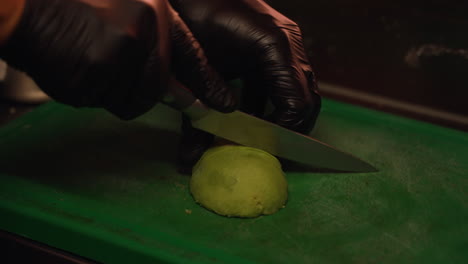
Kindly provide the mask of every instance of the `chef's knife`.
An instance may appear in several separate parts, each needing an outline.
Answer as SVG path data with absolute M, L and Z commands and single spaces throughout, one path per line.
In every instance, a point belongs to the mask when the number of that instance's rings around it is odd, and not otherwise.
M 179 83 L 173 80 L 163 101 L 163 102 L 171 107 L 183 112 L 189 116 L 194 127 L 239 144 L 264 150 L 276 156 L 318 168 L 323 168 L 355 172 L 370 172 L 377 171 L 373 166 L 351 155 L 313 138 L 292 131 L 270 122 L 255 117 L 239 111 L 235 111 L 231 113 L 221 113 L 213 109 L 209 108 L 195 98 L 193 94 Z

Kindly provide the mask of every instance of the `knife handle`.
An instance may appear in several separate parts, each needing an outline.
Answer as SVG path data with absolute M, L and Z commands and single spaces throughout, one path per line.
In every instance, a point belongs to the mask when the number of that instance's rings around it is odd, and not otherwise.
M 206 115 L 211 110 L 200 101 L 196 98 L 190 90 L 174 79 L 172 77 L 168 85 L 168 89 L 161 102 L 176 110 L 180 111 L 184 113 L 192 120 L 196 120 Z

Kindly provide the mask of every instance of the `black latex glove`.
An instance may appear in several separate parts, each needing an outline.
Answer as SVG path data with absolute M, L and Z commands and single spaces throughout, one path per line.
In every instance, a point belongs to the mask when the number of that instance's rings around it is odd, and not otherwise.
M 320 109 L 321 98 L 317 92 L 316 80 L 303 48 L 301 32 L 297 24 L 259 0 L 170 0 L 173 5 L 195 36 L 200 42 L 212 66 L 227 79 L 241 78 L 244 82 L 245 87 L 242 98 L 242 110 L 273 122 L 290 129 L 303 133 L 309 133 L 313 127 Z M 189 168 L 194 164 L 213 141 L 213 136 L 202 131 L 192 128 L 189 120 L 185 117 L 182 129 L 184 133 L 180 151 L 180 159 L 182 167 Z M 274 112 L 265 117 L 265 105 L 268 99 L 273 103 Z
M 234 102 L 220 77 L 207 65 L 207 61 L 200 46 L 184 23 L 166 0 L 148 0 L 140 1 L 118 0 L 107 1 L 93 0 L 26 0 L 26 6 L 18 26 L 4 47 L 0 49 L 2 57 L 11 65 L 28 73 L 47 94 L 58 101 L 75 106 L 103 107 L 123 119 L 131 119 L 147 111 L 163 96 L 171 72 L 177 75 L 187 86 L 212 107 L 226 111 L 234 108 Z

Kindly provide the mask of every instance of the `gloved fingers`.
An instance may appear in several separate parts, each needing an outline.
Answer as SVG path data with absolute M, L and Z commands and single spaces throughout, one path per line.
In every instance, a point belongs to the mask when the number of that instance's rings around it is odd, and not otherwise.
M 192 168 L 200 158 L 203 154 L 212 144 L 214 140 L 214 136 L 211 134 L 195 128 L 191 124 L 190 119 L 186 116 L 182 114 L 182 135 L 181 140 L 178 151 L 178 164 L 179 170 L 183 173 L 191 173 Z
M 269 33 L 256 44 L 257 55 L 256 60 L 260 70 L 251 74 L 262 84 L 257 87 L 266 87 L 270 99 L 275 109 L 269 119 L 274 122 L 287 128 L 303 133 L 308 133 L 314 124 L 320 107 L 320 97 L 316 91 L 316 85 L 312 70 L 305 54 L 303 46 L 301 33 L 298 26 L 293 21 L 289 21 L 280 27 L 273 33 Z
M 192 91 L 194 95 L 210 107 L 222 112 L 229 112 L 234 111 L 237 106 L 237 100 L 232 90 L 226 84 L 221 76 L 210 66 L 203 50 L 201 46 L 192 33 L 174 10 L 174 20 L 172 34 L 173 45 L 172 56 L 172 70 L 175 74 L 176 79 Z

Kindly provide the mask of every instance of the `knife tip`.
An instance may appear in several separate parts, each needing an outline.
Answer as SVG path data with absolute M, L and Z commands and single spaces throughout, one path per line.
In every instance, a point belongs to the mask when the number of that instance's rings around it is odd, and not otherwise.
M 370 164 L 366 162 L 361 160 L 361 163 L 359 167 L 353 170 L 350 170 L 351 172 L 366 173 L 378 172 L 379 170 L 377 168 Z

